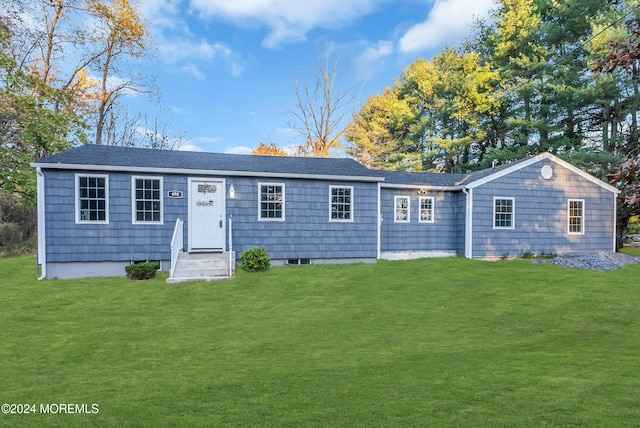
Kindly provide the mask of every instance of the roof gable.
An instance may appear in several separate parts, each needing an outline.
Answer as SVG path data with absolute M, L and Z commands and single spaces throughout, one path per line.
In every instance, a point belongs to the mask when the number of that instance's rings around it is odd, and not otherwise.
M 524 159 L 516 162 L 491 169 L 487 169 L 475 172 L 470 174 L 465 181 L 465 188 L 472 189 L 482 185 L 544 160 L 549 160 L 567 169 L 593 183 L 607 190 L 617 194 L 619 190 L 612 186 L 550 153 L 546 152 L 530 158 Z

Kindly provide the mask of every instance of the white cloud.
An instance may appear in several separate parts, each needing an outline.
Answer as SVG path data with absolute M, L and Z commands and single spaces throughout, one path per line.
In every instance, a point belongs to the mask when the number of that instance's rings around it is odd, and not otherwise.
M 487 17 L 489 11 L 494 5 L 494 0 L 436 0 L 426 20 L 410 28 L 399 41 L 399 47 L 402 52 L 415 52 L 439 47 L 443 44 L 458 40 L 468 33 L 471 25 L 475 19 Z
M 233 146 L 235 147 L 231 147 L 226 150 L 225 149 L 225 153 L 230 154 L 251 154 L 254 149 L 251 148 L 246 146 Z
M 211 43 L 206 40 L 202 39 L 198 41 L 191 40 L 184 38 L 175 38 L 170 41 L 165 40 L 160 43 L 159 50 L 165 62 L 172 63 L 181 62 L 188 59 L 209 60 L 220 58 L 228 59 L 232 53 L 231 49 L 220 43 Z
M 244 66 L 238 62 L 234 61 L 232 61 L 231 66 L 231 75 L 234 77 L 241 77 L 244 71 Z
M 393 52 L 393 43 L 389 41 L 378 41 L 377 43 L 365 47 L 359 55 L 354 58 L 354 64 L 359 74 L 366 80 L 371 72 L 375 67 L 376 63 L 383 58 L 392 54 Z
M 224 43 L 210 41 L 203 37 L 197 38 L 191 30 L 189 22 L 181 15 L 182 11 L 180 6 L 181 0 L 146 0 L 139 3 L 139 11 L 144 18 L 158 52 L 158 57 L 163 63 L 172 65 L 181 64 L 179 70 L 192 77 L 203 81 L 206 77 L 205 71 L 209 64 L 217 62 L 225 64 L 233 77 L 238 77 L 242 75 L 244 68 L 240 59 L 229 46 Z
M 192 151 L 201 152 L 204 150 L 203 149 L 191 143 L 187 142 L 180 145 L 178 149 L 180 151 Z
M 213 137 L 200 136 L 202 137 L 196 137 L 182 143 L 179 150 L 188 151 L 199 151 L 216 152 L 216 146 L 224 139 Z
M 205 17 L 224 17 L 240 23 L 259 23 L 268 27 L 270 31 L 263 41 L 263 45 L 270 48 L 278 48 L 282 43 L 304 40 L 307 32 L 315 28 L 335 28 L 346 22 L 369 13 L 380 3 L 386 0 L 333 0 L 311 1 L 289 0 L 191 0 L 191 8 Z
M 180 0 L 146 0 L 137 2 L 137 8 L 139 12 L 145 19 L 148 25 L 151 25 L 156 28 L 184 28 L 182 20 L 178 18 L 180 11 Z
M 207 77 L 206 76 L 196 65 L 192 64 L 188 64 L 180 68 L 180 70 L 190 75 L 196 79 L 199 80 L 203 80 Z

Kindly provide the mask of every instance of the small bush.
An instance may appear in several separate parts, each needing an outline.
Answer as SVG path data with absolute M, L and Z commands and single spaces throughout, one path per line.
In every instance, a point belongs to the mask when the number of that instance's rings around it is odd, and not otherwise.
M 257 247 L 245 251 L 241 254 L 240 261 L 243 268 L 244 269 L 251 272 L 264 271 L 268 270 L 270 267 L 270 259 L 267 253 L 264 249 Z
M 626 231 L 625 229 L 625 234 L 629 235 L 640 234 L 640 220 L 637 216 L 630 218 Z
M 144 280 L 154 278 L 158 269 L 160 268 L 159 262 L 143 262 L 141 263 L 137 263 L 126 266 L 125 269 L 128 277 L 135 280 Z
M 0 246 L 8 246 L 22 242 L 22 232 L 20 226 L 16 223 L 0 223 Z

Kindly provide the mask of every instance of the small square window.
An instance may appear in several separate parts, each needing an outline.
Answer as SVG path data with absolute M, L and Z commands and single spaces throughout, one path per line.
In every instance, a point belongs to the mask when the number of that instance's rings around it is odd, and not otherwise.
M 262 183 L 259 186 L 259 220 L 284 220 L 284 184 Z
M 353 187 L 348 187 L 330 186 L 330 221 L 353 221 Z

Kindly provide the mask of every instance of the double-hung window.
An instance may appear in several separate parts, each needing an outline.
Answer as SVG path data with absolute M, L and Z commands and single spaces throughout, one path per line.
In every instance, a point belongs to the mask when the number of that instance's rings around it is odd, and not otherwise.
M 568 234 L 579 235 L 584 233 L 584 200 L 570 199 L 568 202 Z
M 338 186 L 330 186 L 330 221 L 353 221 L 353 187 L 347 186 L 348 187 Z
M 84 174 L 76 174 L 76 223 L 109 223 L 109 203 L 108 175 Z
M 277 221 L 281 221 L 285 220 L 285 185 L 282 183 L 259 183 L 259 220 Z
M 419 222 L 426 223 L 434 223 L 434 197 L 419 197 L 420 208 L 419 217 Z
M 162 206 L 163 182 L 160 177 L 148 177 L 134 176 L 132 179 L 132 201 L 133 205 L 132 210 L 132 220 L 134 224 L 147 224 L 152 223 L 163 224 Z
M 407 196 L 394 196 L 395 217 L 394 215 L 395 222 L 401 222 L 406 223 L 410 222 L 410 198 Z
M 514 229 L 515 198 L 502 198 L 494 197 L 494 229 Z

